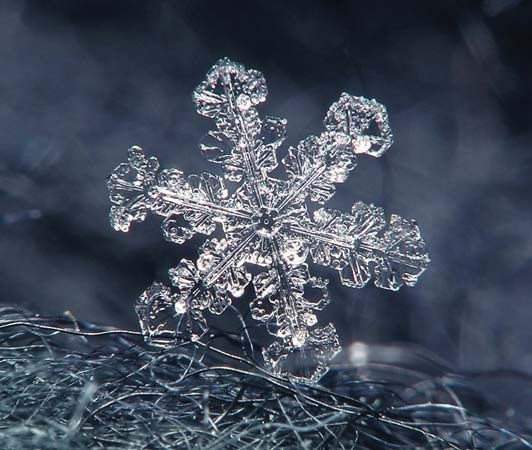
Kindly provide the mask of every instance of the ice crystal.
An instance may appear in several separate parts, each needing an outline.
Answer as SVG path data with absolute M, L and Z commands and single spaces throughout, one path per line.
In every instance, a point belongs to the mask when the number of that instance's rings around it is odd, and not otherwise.
M 344 182 L 361 154 L 379 157 L 391 146 L 392 137 L 385 108 L 374 100 L 344 94 L 330 107 L 324 120 L 325 130 L 318 136 L 310 136 L 289 150 L 281 161 L 287 174 L 286 181 L 268 175 L 278 166 L 277 151 L 286 137 L 286 121 L 275 117 L 260 117 L 256 107 L 266 99 L 267 89 L 263 74 L 223 58 L 208 73 L 205 81 L 195 89 L 193 97 L 198 113 L 214 120 L 216 126 L 199 145 L 209 161 L 220 164 L 225 178 L 236 186 L 231 195 L 220 177 L 207 173 L 185 177 L 178 169 L 159 170 L 157 158 L 145 156 L 141 148 L 131 147 L 128 162 L 119 165 L 108 179 L 111 203 L 110 221 L 115 230 L 127 232 L 132 222 L 142 222 L 149 212 L 164 216 L 162 231 L 167 240 L 181 245 L 197 233 L 210 235 L 220 223 L 225 238 L 207 240 L 200 249 L 197 262 L 184 259 L 168 273 L 174 290 L 156 281 L 140 297 L 135 306 L 146 341 L 156 345 L 166 345 L 178 339 L 199 340 L 209 330 L 204 312 L 221 315 L 234 298 L 242 296 L 251 281 L 254 288 L 254 299 L 250 305 L 252 318 L 266 325 L 268 332 L 277 339 L 262 351 L 266 367 L 275 374 L 315 381 L 326 371 L 330 360 L 341 348 L 333 324 L 319 326 L 316 312 L 323 309 L 330 301 L 326 280 L 309 274 L 308 262 L 337 269 L 343 285 L 361 289 L 372 277 L 377 288 L 396 290 L 403 285 L 413 286 L 430 261 L 416 222 L 393 215 L 387 224 L 382 208 L 356 201 L 349 214 L 325 207 L 311 211 L 312 203 L 323 204 L 333 196 L 336 184 Z M 250 264 L 262 269 L 256 276 L 248 271 Z

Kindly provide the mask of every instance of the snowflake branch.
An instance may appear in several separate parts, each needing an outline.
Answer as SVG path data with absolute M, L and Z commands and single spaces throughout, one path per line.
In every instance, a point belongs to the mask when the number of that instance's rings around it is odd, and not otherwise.
M 334 210 L 320 209 L 314 215 L 314 221 L 300 223 L 286 222 L 285 226 L 292 237 L 306 240 L 310 247 L 310 253 L 315 263 L 333 267 L 339 271 L 342 283 L 351 287 L 362 287 L 373 277 L 377 286 L 386 289 L 397 290 L 404 284 L 413 286 L 430 261 L 422 238 L 415 222 L 405 220 L 393 214 L 390 223 L 386 224 L 383 209 L 357 201 L 353 206 L 351 215 Z
M 277 272 L 278 286 L 278 293 L 281 301 L 285 303 L 290 312 L 286 315 L 290 320 L 291 334 L 294 335 L 294 331 L 296 331 L 297 325 L 297 321 L 295 320 L 298 316 L 297 309 L 290 294 L 293 288 L 290 283 L 290 279 L 288 274 L 290 271 L 286 269 L 286 263 L 281 259 L 278 240 L 274 238 L 270 240 L 270 245 L 272 252 L 272 258 L 274 266 Z
M 256 232 L 253 230 L 248 233 L 242 240 L 237 243 L 234 247 L 216 266 L 212 268 L 210 272 L 205 276 L 203 281 L 205 286 L 209 287 L 216 283 L 219 278 L 228 268 L 232 267 L 234 262 L 247 247 L 251 244 L 253 240 L 256 236 Z
M 326 169 L 326 165 L 322 165 L 314 170 L 308 174 L 296 184 L 290 187 L 289 193 L 282 199 L 280 201 L 276 208 L 281 213 L 287 206 L 292 204 L 305 191 L 317 180 L 322 176 Z
M 294 147 L 288 148 L 288 155 L 282 161 L 288 174 L 289 182 L 288 192 L 279 205 L 280 210 L 291 202 L 301 202 L 308 197 L 314 202 L 325 203 L 335 193 L 335 185 L 345 182 L 350 171 L 355 167 L 357 158 L 348 143 L 347 136 L 333 132 L 324 132 L 317 136 L 309 136 Z
M 386 254 L 393 246 L 398 244 L 399 240 L 396 241 L 383 247 L 382 244 L 375 242 L 363 242 L 361 236 L 355 237 L 345 237 L 312 228 L 288 224 L 289 231 L 301 237 L 313 239 L 313 241 L 345 249 L 351 251 L 356 251 L 368 256 L 379 253 Z M 388 257 L 391 262 L 395 262 L 413 268 L 419 267 L 403 256 L 397 255 L 392 255 Z
M 250 138 L 251 134 L 248 129 L 246 122 L 242 116 L 240 109 L 236 105 L 236 100 L 230 76 L 225 72 L 222 79 L 224 91 L 228 101 L 231 113 L 235 119 L 235 125 L 237 126 L 239 134 L 242 138 L 239 149 L 242 151 L 246 170 L 244 171 L 246 180 L 252 185 L 255 197 L 260 207 L 264 207 L 264 203 L 260 188 L 263 183 L 264 176 L 255 160 L 255 156 L 251 151 L 254 147 L 254 139 Z
M 158 187 L 157 192 L 161 194 L 160 198 L 166 202 L 179 208 L 175 210 L 170 209 L 167 205 L 158 205 L 153 208 L 153 212 L 163 216 L 167 216 L 173 214 L 180 214 L 182 210 L 188 210 L 216 217 L 232 217 L 250 220 L 252 215 L 244 211 L 224 206 L 211 202 L 188 198 L 179 195 L 179 193 L 170 191 L 170 190 Z

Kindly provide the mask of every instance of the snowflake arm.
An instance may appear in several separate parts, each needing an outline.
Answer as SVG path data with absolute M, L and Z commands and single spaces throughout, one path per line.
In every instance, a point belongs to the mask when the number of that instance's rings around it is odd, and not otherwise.
M 250 219 L 249 213 L 229 206 L 225 200 L 228 195 L 222 180 L 217 176 L 205 173 L 199 176 L 193 174 L 186 179 L 181 171 L 174 169 L 158 171 L 159 163 L 155 157 L 146 158 L 140 147 L 131 147 L 128 152 L 128 162 L 119 165 L 107 180 L 112 206 L 110 213 L 111 225 L 118 231 L 128 232 L 132 222 L 139 222 L 144 220 L 149 211 L 165 217 L 162 228 L 166 239 L 176 243 L 182 243 L 196 233 L 211 234 L 215 227 L 215 223 L 230 218 Z M 189 224 L 189 228 L 180 226 L 175 218 L 181 214 Z
M 226 176 L 230 181 L 240 182 L 243 178 L 251 188 L 256 201 L 263 207 L 263 184 L 266 173 L 277 167 L 276 150 L 286 137 L 286 120 L 269 117 L 261 121 L 255 106 L 265 101 L 267 94 L 266 83 L 262 74 L 254 70 L 246 70 L 242 65 L 223 58 L 208 73 L 206 79 L 194 92 L 193 98 L 199 114 L 215 119 L 217 129 L 209 132 L 205 141 L 200 144 L 201 149 L 209 160 L 222 165 Z
M 336 210 L 322 208 L 316 211 L 313 219 L 294 225 L 290 225 L 290 231 L 294 236 L 306 239 L 309 245 L 311 257 L 315 263 L 335 268 L 339 273 L 341 281 L 346 286 L 357 288 L 363 287 L 372 277 L 376 286 L 385 289 L 398 290 L 402 285 L 413 286 L 430 261 L 425 245 L 415 221 L 407 221 L 396 215 L 392 215 L 390 223 L 386 224 L 383 208 L 358 202 L 353 205 L 350 215 Z
M 251 306 L 252 317 L 256 320 L 266 323 L 268 332 L 279 339 L 263 349 L 263 357 L 267 368 L 272 372 L 279 375 L 290 373 L 294 378 L 313 381 L 317 381 L 327 369 L 327 363 L 339 352 L 340 347 L 334 326 L 330 324 L 322 328 L 316 326 L 318 321 L 315 312 L 323 309 L 331 301 L 326 280 L 309 276 L 307 264 L 298 264 L 291 266 L 286 262 L 282 244 L 276 238 L 270 241 L 273 263 L 270 269 L 253 278 L 256 297 Z
M 242 253 L 253 237 L 251 234 L 233 246 L 224 239 L 220 240 L 215 239 L 207 240 L 201 248 L 196 263 L 184 258 L 176 267 L 169 270 L 169 278 L 176 291 L 156 281 L 141 295 L 135 306 L 144 334 L 151 344 L 159 346 L 166 346 L 172 341 L 200 339 L 208 330 L 203 311 L 208 310 L 211 314 L 221 315 L 231 303 L 231 297 L 240 297 L 251 280 L 251 276 L 244 267 Z
M 301 201 L 308 197 L 314 202 L 325 203 L 335 192 L 335 184 L 342 183 L 346 180 L 349 173 L 357 164 L 357 155 L 362 154 L 379 157 L 388 149 L 392 142 L 392 137 L 385 108 L 376 101 L 343 93 L 338 101 L 332 104 L 324 120 L 326 131 L 318 136 L 310 136 L 299 143 L 297 147 L 289 147 L 288 154 L 282 161 L 288 174 L 290 186 L 288 195 L 278 204 L 277 209 L 281 210 L 294 201 Z

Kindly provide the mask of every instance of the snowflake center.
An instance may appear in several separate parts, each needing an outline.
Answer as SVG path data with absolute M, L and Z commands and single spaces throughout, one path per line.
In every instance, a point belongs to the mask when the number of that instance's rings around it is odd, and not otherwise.
M 281 225 L 278 219 L 278 211 L 275 209 L 264 207 L 262 207 L 258 212 L 255 223 L 255 229 L 257 233 L 261 236 L 267 237 L 271 237 L 275 235 L 279 230 Z

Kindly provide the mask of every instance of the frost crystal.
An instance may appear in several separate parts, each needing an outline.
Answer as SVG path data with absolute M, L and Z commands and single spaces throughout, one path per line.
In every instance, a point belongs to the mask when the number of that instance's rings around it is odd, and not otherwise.
M 310 276 L 307 261 L 336 269 L 343 285 L 361 289 L 372 277 L 377 287 L 396 290 L 403 285 L 413 286 L 430 261 L 416 222 L 393 215 L 387 225 L 382 208 L 356 201 L 349 213 L 321 207 L 310 214 L 311 203 L 324 204 L 335 193 L 335 184 L 344 182 L 356 164 L 358 155 L 381 156 L 391 145 L 392 137 L 385 108 L 374 100 L 343 94 L 330 108 L 324 120 L 325 130 L 318 136 L 310 136 L 291 148 L 281 161 L 287 174 L 286 181 L 268 175 L 278 164 L 276 152 L 286 137 L 286 121 L 275 117 L 260 117 L 255 107 L 266 100 L 267 89 L 263 74 L 223 58 L 208 72 L 206 80 L 193 92 L 198 113 L 214 120 L 216 126 L 199 145 L 208 160 L 221 165 L 226 180 L 237 184 L 231 195 L 220 177 L 207 173 L 185 177 L 178 169 L 160 170 L 156 157 L 147 158 L 140 147 L 131 147 L 128 162 L 119 165 L 108 179 L 111 203 L 110 221 L 115 230 L 127 232 L 131 223 L 143 221 L 149 212 L 164 216 L 162 231 L 167 240 L 181 245 L 197 233 L 210 235 L 220 223 L 225 238 L 207 240 L 200 249 L 197 263 L 184 259 L 168 273 L 175 290 L 156 282 L 140 296 L 136 308 L 145 338 L 153 345 L 166 345 L 178 339 L 200 339 L 209 329 L 203 312 L 222 314 L 234 298 L 242 296 L 251 281 L 255 294 L 250 306 L 252 318 L 265 324 L 269 333 L 277 339 L 262 351 L 266 367 L 275 374 L 315 381 L 326 371 L 329 361 L 341 348 L 333 325 L 318 326 L 317 313 L 330 302 L 326 279 Z M 255 276 L 248 272 L 250 264 L 261 269 Z

